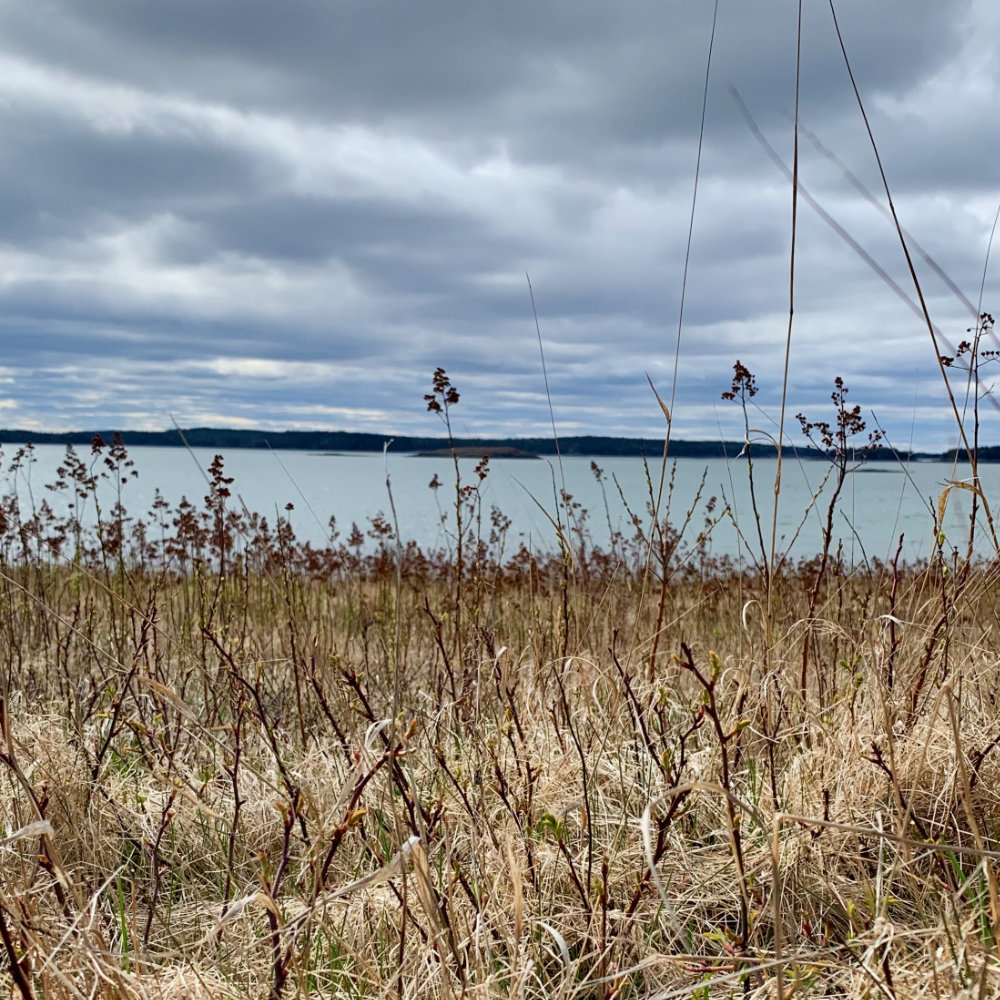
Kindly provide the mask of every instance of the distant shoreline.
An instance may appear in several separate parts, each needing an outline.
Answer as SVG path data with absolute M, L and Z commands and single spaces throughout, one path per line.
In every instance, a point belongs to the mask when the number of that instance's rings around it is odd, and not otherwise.
M 459 457 L 532 458 L 562 456 L 658 458 L 662 454 L 663 440 L 589 435 L 560 437 L 557 448 L 552 438 L 456 438 L 453 443 L 442 437 L 407 436 L 345 431 L 272 431 L 213 428 L 193 428 L 181 430 L 153 431 L 120 430 L 125 447 L 179 447 L 296 450 L 327 454 L 380 452 L 389 444 L 393 452 L 436 457 L 451 456 L 453 446 Z M 20 429 L 0 429 L 0 445 L 70 445 L 89 448 L 96 432 L 110 444 L 114 430 L 43 432 Z M 744 458 L 744 441 L 707 441 L 671 440 L 669 453 L 671 458 Z M 964 450 L 949 450 L 942 453 L 894 451 L 880 446 L 864 456 L 867 461 L 949 461 L 966 459 Z M 784 452 L 803 459 L 823 459 L 826 453 L 807 446 L 789 447 Z M 775 458 L 778 450 L 771 444 L 753 443 L 752 456 L 759 459 Z M 980 462 L 1000 462 L 1000 446 L 986 446 L 979 449 Z

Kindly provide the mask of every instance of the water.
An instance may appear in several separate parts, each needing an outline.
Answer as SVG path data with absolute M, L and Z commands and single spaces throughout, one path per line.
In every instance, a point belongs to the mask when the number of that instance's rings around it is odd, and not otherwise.
M 423 548 L 448 547 L 449 537 L 440 517 L 453 517 L 454 469 L 449 458 L 419 458 L 403 454 L 326 454 L 233 449 L 224 453 L 226 475 L 234 477 L 232 501 L 274 519 L 278 512 L 290 518 L 299 538 L 323 545 L 332 515 L 344 537 L 354 522 L 367 532 L 370 517 L 382 511 L 391 520 L 387 473 L 403 539 L 415 539 Z M 482 487 L 485 534 L 490 507 L 497 506 L 512 522 L 507 551 L 523 541 L 537 550 L 554 548 L 556 497 L 563 486 L 590 513 L 586 524 L 595 544 L 606 545 L 610 528 L 631 533 L 628 510 L 644 515 L 650 492 L 640 458 L 596 458 L 604 473 L 603 490 L 593 475 L 590 458 L 564 457 L 561 472 L 554 460 L 492 460 Z M 899 535 L 904 534 L 904 556 L 910 560 L 930 555 L 934 540 L 932 511 L 954 473 L 950 464 L 917 462 L 904 469 L 894 463 L 872 463 L 848 475 L 833 530 L 849 559 L 893 557 Z M 738 527 L 758 550 L 745 461 L 680 459 L 677 463 L 670 518 L 678 526 L 693 503 L 704 473 L 705 487 L 685 538 L 692 541 L 705 525 L 705 501 L 715 496 L 717 516 L 728 501 L 734 518 L 722 518 L 711 532 L 710 552 L 736 556 L 740 545 Z M 123 501 L 131 516 L 147 516 L 157 488 L 172 505 L 185 496 L 199 506 L 208 489 L 204 474 L 215 453 L 210 449 L 134 448 L 129 453 L 140 476 L 123 487 Z M 777 531 L 794 556 L 810 556 L 820 549 L 830 488 L 810 507 L 828 465 L 820 461 L 784 462 Z M 66 453 L 61 446 L 36 446 L 34 464 L 12 479 L 7 467 L 16 446 L 4 445 L 0 475 L 5 493 L 15 486 L 23 504 L 45 498 L 60 513 L 72 498 L 46 491 Z M 964 549 L 972 493 L 954 488 L 949 493 L 945 530 L 948 541 Z M 754 461 L 756 491 L 766 545 L 770 545 L 775 460 Z M 1000 494 L 1000 465 L 982 467 L 983 489 L 992 505 Z M 98 494 L 106 511 L 115 501 L 114 484 L 103 481 Z M 477 483 L 474 459 L 459 461 L 465 483 Z M 977 551 L 984 556 L 993 551 L 985 530 L 977 535 Z M 442 486 L 435 492 L 428 485 L 436 475 Z M 80 448 L 77 454 L 90 461 L 89 448 Z M 655 480 L 660 469 L 658 459 L 651 471 Z M 967 475 L 968 468 L 960 465 L 957 476 Z

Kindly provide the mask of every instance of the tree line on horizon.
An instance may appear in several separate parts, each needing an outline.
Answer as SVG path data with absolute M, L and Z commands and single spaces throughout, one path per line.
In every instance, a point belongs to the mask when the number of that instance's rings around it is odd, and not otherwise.
M 443 449 L 512 448 L 529 455 L 552 456 L 557 455 L 557 444 L 552 437 L 507 438 L 489 437 L 457 438 L 451 443 L 445 437 L 388 435 L 369 432 L 289 430 L 278 431 L 214 428 L 192 428 L 158 431 L 126 430 L 43 432 L 21 429 L 0 429 L 0 444 L 23 444 L 90 445 L 97 434 L 109 442 L 116 432 L 127 446 L 193 447 L 353 452 L 380 452 L 389 441 L 394 451 L 415 452 L 438 451 Z M 564 455 L 607 457 L 653 457 L 662 451 L 662 440 L 611 436 L 577 435 L 563 437 L 558 440 L 558 452 Z M 671 457 L 736 458 L 744 454 L 744 441 L 670 440 Z M 866 461 L 891 460 L 962 460 L 966 457 L 964 449 L 954 449 L 939 453 L 899 451 L 878 445 L 864 455 Z M 774 458 L 778 452 L 774 445 L 754 442 L 751 453 L 758 458 Z M 1000 461 L 1000 446 L 985 446 L 978 449 L 978 461 Z M 792 448 L 801 457 L 822 457 L 823 453 L 813 447 Z

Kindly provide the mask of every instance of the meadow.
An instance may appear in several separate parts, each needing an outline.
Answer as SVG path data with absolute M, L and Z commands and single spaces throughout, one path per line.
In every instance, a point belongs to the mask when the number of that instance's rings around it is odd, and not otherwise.
M 793 562 L 772 549 L 766 517 L 744 518 L 741 558 L 711 556 L 712 526 L 733 513 L 705 496 L 688 510 L 671 510 L 670 463 L 649 469 L 647 496 L 630 499 L 634 530 L 592 545 L 581 509 L 566 492 L 546 507 L 556 544 L 550 555 L 508 545 L 503 512 L 482 510 L 489 463 L 439 486 L 447 546 L 430 552 L 397 537 L 392 510 L 324 548 L 299 541 L 285 517 L 269 520 L 238 504 L 221 456 L 207 469 L 203 502 L 156 503 L 140 517 L 125 511 L 121 492 L 136 471 L 120 438 L 67 454 L 56 481 L 26 504 L 12 488 L 0 499 L 1 782 L 0 973 L 9 995 L 26 998 L 335 997 L 701 998 L 718 997 L 990 997 L 1000 989 L 1000 797 L 997 562 L 973 557 L 972 532 L 993 530 L 985 498 L 973 493 L 968 543 L 942 535 L 931 560 L 845 562 L 833 524 L 843 482 L 873 442 L 839 382 L 831 421 L 803 427 L 826 452 L 829 479 L 814 556 Z M 446 419 L 460 397 L 439 368 L 427 407 Z M 739 363 L 726 396 L 744 406 L 756 385 Z M 8 483 L 25 473 L 30 447 L 3 458 Z M 733 474 L 754 477 L 752 451 Z M 49 491 L 74 503 L 58 515 Z

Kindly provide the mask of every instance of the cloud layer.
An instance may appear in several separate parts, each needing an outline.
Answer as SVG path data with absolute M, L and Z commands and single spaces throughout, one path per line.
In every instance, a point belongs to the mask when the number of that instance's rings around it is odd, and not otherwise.
M 434 367 L 445 366 L 464 396 L 455 420 L 459 433 L 541 434 L 550 427 L 526 273 L 531 275 L 557 424 L 564 433 L 659 435 L 663 422 L 645 376 L 670 395 L 712 5 L 648 0 L 483 4 L 460 2 L 178 0 L 170 4 L 0 0 L 0 395 L 4 425 L 55 428 L 210 425 L 432 431 L 421 401 Z M 709 82 L 705 139 L 676 386 L 675 436 L 733 436 L 743 418 L 719 400 L 737 357 L 756 372 L 761 389 L 755 422 L 772 430 L 780 393 L 788 313 L 791 186 L 751 132 L 728 89 L 734 87 L 780 158 L 791 162 L 796 37 L 795 4 L 721 5 Z M 901 445 L 947 446 L 957 437 L 925 325 L 857 252 L 859 246 L 912 300 L 914 288 L 892 226 L 854 181 L 885 199 L 827 8 L 808 4 L 802 42 L 800 181 L 855 246 L 800 200 L 789 408 L 821 417 L 837 374 Z M 977 308 L 989 237 L 1000 194 L 995 167 L 999 16 L 988 0 L 849 0 L 836 9 L 903 225 Z M 917 264 L 934 322 L 952 344 L 964 338 L 973 314 L 918 255 Z M 990 269 L 982 308 L 990 308 L 998 282 Z

